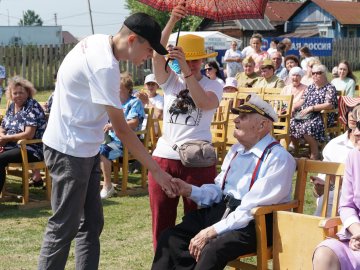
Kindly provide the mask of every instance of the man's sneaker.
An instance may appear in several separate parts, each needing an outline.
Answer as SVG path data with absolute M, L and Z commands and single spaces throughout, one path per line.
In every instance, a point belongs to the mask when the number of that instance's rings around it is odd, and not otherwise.
M 111 185 L 110 189 L 106 189 L 105 187 L 105 185 L 102 189 L 100 193 L 101 199 L 105 199 L 109 198 L 114 195 L 115 191 L 115 190 L 113 185 Z

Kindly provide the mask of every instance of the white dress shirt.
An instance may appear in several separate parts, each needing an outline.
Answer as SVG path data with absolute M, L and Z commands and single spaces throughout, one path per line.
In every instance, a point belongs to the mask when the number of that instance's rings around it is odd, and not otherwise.
M 267 146 L 275 140 L 269 134 L 264 137 L 254 146 L 248 151 L 244 152 L 244 147 L 240 144 L 233 145 L 226 156 L 222 166 L 220 174 L 215 178 L 215 184 L 205 184 L 200 187 L 192 186 L 192 192 L 190 198 L 200 206 L 210 206 L 221 201 L 223 194 L 231 194 L 237 199 L 242 201 L 235 211 L 231 213 L 224 219 L 214 224 L 214 228 L 218 234 L 246 227 L 253 218 L 251 211 L 252 208 L 262 205 L 271 205 L 286 202 L 290 200 L 292 185 L 292 179 L 296 166 L 295 160 L 284 148 L 279 145 L 274 146 L 264 159 L 256 180 L 251 189 L 249 189 L 253 172 L 258 161 Z M 224 180 L 226 181 L 223 191 L 221 188 Z M 226 174 L 226 179 L 223 178 Z

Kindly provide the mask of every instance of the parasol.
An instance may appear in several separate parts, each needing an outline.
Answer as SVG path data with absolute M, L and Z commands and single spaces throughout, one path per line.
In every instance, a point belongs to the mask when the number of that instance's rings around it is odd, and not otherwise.
M 217 21 L 222 21 L 240 19 L 256 19 L 263 18 L 267 2 L 267 0 L 186 0 L 187 11 L 189 15 L 194 15 L 211 19 Z M 139 1 L 156 9 L 162 11 L 170 11 L 178 4 L 179 0 L 139 0 Z

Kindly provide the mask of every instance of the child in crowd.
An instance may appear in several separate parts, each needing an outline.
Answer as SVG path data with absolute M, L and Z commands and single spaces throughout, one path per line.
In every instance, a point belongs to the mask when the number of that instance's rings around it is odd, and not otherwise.
M 227 77 L 225 84 L 223 88 L 223 92 L 226 93 L 233 93 L 238 91 L 237 88 L 237 80 L 235 78 L 231 77 L 229 77 L 228 79 Z

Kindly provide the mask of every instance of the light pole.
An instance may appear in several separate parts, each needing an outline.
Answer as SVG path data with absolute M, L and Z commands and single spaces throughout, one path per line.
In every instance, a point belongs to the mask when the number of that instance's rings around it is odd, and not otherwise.
M 90 18 L 92 31 L 92 34 L 94 34 L 94 29 L 93 25 L 92 14 L 91 9 L 90 0 L 88 0 L 88 5 Z

